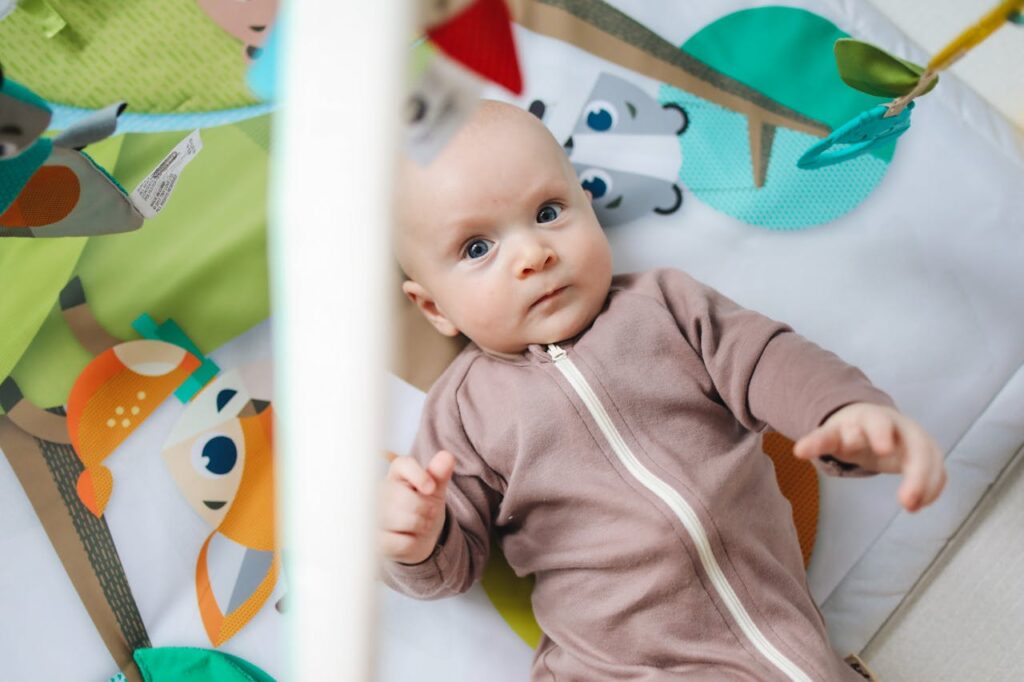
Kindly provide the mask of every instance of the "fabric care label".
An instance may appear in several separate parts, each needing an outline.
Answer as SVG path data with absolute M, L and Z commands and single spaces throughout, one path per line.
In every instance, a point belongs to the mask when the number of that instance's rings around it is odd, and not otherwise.
M 174 148 L 152 172 L 146 176 L 131 194 L 131 201 L 138 211 L 147 219 L 155 217 L 165 205 L 184 168 L 192 161 L 203 148 L 198 128 L 180 142 Z

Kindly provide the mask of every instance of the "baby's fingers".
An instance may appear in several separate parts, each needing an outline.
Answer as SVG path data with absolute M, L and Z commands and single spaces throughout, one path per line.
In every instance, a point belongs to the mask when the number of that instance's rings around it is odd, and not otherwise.
M 378 550 L 380 555 L 391 560 L 409 564 L 415 564 L 425 559 L 430 554 L 423 539 L 417 536 L 408 534 L 388 532 L 378 534 Z
M 795 443 L 793 450 L 794 456 L 803 459 L 810 459 L 839 451 L 842 445 L 841 433 L 836 425 L 825 424 L 806 435 Z
M 930 473 L 929 480 L 922 497 L 921 506 L 923 507 L 929 505 L 938 498 L 945 486 L 947 478 L 943 453 L 930 437 L 925 436 L 933 462 L 930 468 Z
M 864 420 L 863 429 L 871 449 L 878 457 L 887 458 L 896 454 L 895 426 L 891 418 L 886 415 L 872 415 Z
M 447 451 L 441 450 L 434 456 L 428 464 L 427 471 L 433 479 L 440 494 L 442 494 L 455 469 L 456 461 L 454 456 Z
M 379 513 L 379 524 L 382 529 L 389 532 L 416 534 L 425 534 L 435 526 L 438 517 L 443 511 L 443 507 L 431 498 L 422 496 L 415 491 L 407 487 L 399 485 L 394 488 L 380 506 Z
M 404 483 L 421 494 L 432 495 L 436 489 L 436 484 L 433 477 L 412 457 L 397 457 L 390 464 L 388 474 L 388 478 Z
M 935 444 L 915 425 L 903 425 L 899 433 L 902 444 L 903 481 L 898 492 L 900 503 L 909 511 L 913 512 L 930 503 L 937 497 L 943 486 L 945 477 L 942 459 Z

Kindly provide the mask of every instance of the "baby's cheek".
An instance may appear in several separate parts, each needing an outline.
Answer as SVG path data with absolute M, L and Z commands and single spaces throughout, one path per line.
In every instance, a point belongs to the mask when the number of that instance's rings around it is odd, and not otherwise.
M 492 287 L 477 286 L 464 292 L 464 304 L 462 308 L 462 320 L 464 327 L 463 331 L 469 336 L 492 333 L 496 332 L 507 306 L 499 292 Z

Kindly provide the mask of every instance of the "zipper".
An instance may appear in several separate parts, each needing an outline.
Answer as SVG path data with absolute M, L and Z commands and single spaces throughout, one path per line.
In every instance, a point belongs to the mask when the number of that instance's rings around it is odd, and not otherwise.
M 716 591 L 748 640 L 776 668 L 794 682 L 811 682 L 810 678 L 798 666 L 772 645 L 757 626 L 731 586 L 712 551 L 708 535 L 695 512 L 677 491 L 654 474 L 641 463 L 630 449 L 586 379 L 561 347 L 551 343 L 546 349 L 554 364 L 573 388 L 585 405 L 619 460 L 634 478 L 666 504 L 681 522 L 696 546 L 701 563 Z

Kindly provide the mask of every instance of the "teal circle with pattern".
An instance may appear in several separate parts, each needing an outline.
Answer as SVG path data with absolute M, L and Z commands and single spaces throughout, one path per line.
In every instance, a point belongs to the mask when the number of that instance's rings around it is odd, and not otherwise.
M 858 206 L 880 182 L 886 171 L 896 143 L 847 162 L 821 169 L 803 170 L 795 165 L 800 156 L 820 138 L 782 127 L 775 130 L 765 182 L 761 189 L 754 186 L 746 116 L 665 84 L 658 94 L 662 104 L 676 103 L 686 109 L 691 125 L 680 137 L 683 161 L 679 176 L 684 186 L 703 202 L 746 223 L 774 230 L 802 229 L 829 223 Z M 858 92 L 841 82 L 833 54 L 833 42 L 847 35 L 824 18 L 804 10 L 782 7 L 765 7 L 735 12 L 705 27 L 681 47 L 696 58 L 778 102 L 833 129 L 884 100 Z

